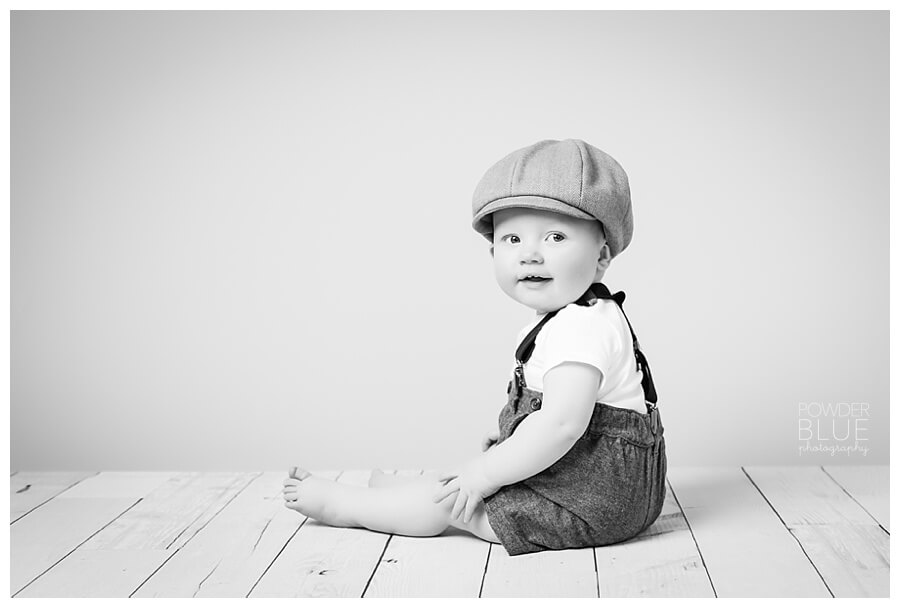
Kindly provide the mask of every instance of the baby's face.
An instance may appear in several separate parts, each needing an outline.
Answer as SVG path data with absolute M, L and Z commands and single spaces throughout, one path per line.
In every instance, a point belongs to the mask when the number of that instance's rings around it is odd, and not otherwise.
M 578 299 L 592 283 L 599 279 L 609 264 L 610 254 L 598 221 L 580 219 L 548 211 L 524 208 L 512 208 L 494 212 L 493 258 L 496 278 L 502 290 L 513 299 L 541 313 L 557 310 Z M 541 277 L 545 280 L 527 280 L 531 276 Z

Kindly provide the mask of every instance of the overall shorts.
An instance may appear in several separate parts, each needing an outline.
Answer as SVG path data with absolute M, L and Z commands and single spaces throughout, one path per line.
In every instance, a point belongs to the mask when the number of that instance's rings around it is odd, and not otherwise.
M 665 497 L 666 457 L 662 423 L 656 404 L 657 398 L 649 367 L 629 321 L 637 367 L 641 371 L 647 414 L 597 402 L 585 432 L 562 458 L 540 473 L 502 488 L 484 500 L 488 521 L 509 555 L 614 544 L 634 537 L 652 524 L 660 514 Z M 542 393 L 525 386 L 524 367 L 534 348 L 535 338 L 543 326 L 555 315 L 556 311 L 548 313 L 517 348 L 515 380 L 509 382 L 507 402 L 499 414 L 499 444 L 509 438 L 524 418 L 541 407 Z M 625 292 L 611 294 L 603 283 L 594 283 L 576 304 L 592 305 L 596 299 L 613 299 L 621 310 Z

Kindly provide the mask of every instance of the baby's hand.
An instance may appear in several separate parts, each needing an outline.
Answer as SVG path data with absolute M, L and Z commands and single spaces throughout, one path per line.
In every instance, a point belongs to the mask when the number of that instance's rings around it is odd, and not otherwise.
M 450 471 L 439 474 L 438 481 L 444 483 L 443 487 L 438 490 L 433 497 L 433 502 L 438 503 L 455 493 L 457 494 L 451 514 L 452 519 L 458 519 L 462 514 L 464 523 L 469 522 L 479 504 L 483 502 L 483 499 L 495 493 L 501 486 L 497 485 L 487 478 L 484 469 L 483 456 L 466 462 L 459 470 Z
M 483 436 L 481 442 L 481 446 L 482 452 L 485 452 L 499 442 L 499 430 L 492 430 Z

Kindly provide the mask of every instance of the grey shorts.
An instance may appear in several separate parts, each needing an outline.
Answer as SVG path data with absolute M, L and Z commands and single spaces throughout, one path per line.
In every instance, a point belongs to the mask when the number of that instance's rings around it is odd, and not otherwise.
M 634 537 L 653 523 L 661 511 L 665 495 L 666 457 L 662 423 L 657 409 L 645 414 L 596 402 L 592 417 L 585 432 L 562 458 L 540 473 L 501 489 L 484 500 L 488 521 L 509 554 L 516 555 L 541 551 L 609 545 Z M 542 397 L 540 392 L 525 387 L 520 391 L 510 390 L 508 401 L 499 415 L 500 443 L 508 438 L 526 416 L 540 408 Z

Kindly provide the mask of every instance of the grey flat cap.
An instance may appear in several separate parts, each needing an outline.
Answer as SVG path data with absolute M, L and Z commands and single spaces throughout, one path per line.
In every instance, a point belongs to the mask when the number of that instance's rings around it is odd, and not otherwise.
M 489 240 L 493 238 L 492 212 L 513 207 L 525 207 L 553 211 L 584 219 L 596 219 L 602 223 L 612 258 L 622 252 L 632 240 L 633 220 L 628 176 L 616 160 L 604 152 L 578 139 L 561 140 L 544 140 L 513 152 L 494 164 L 481 179 L 473 195 L 473 228 Z

